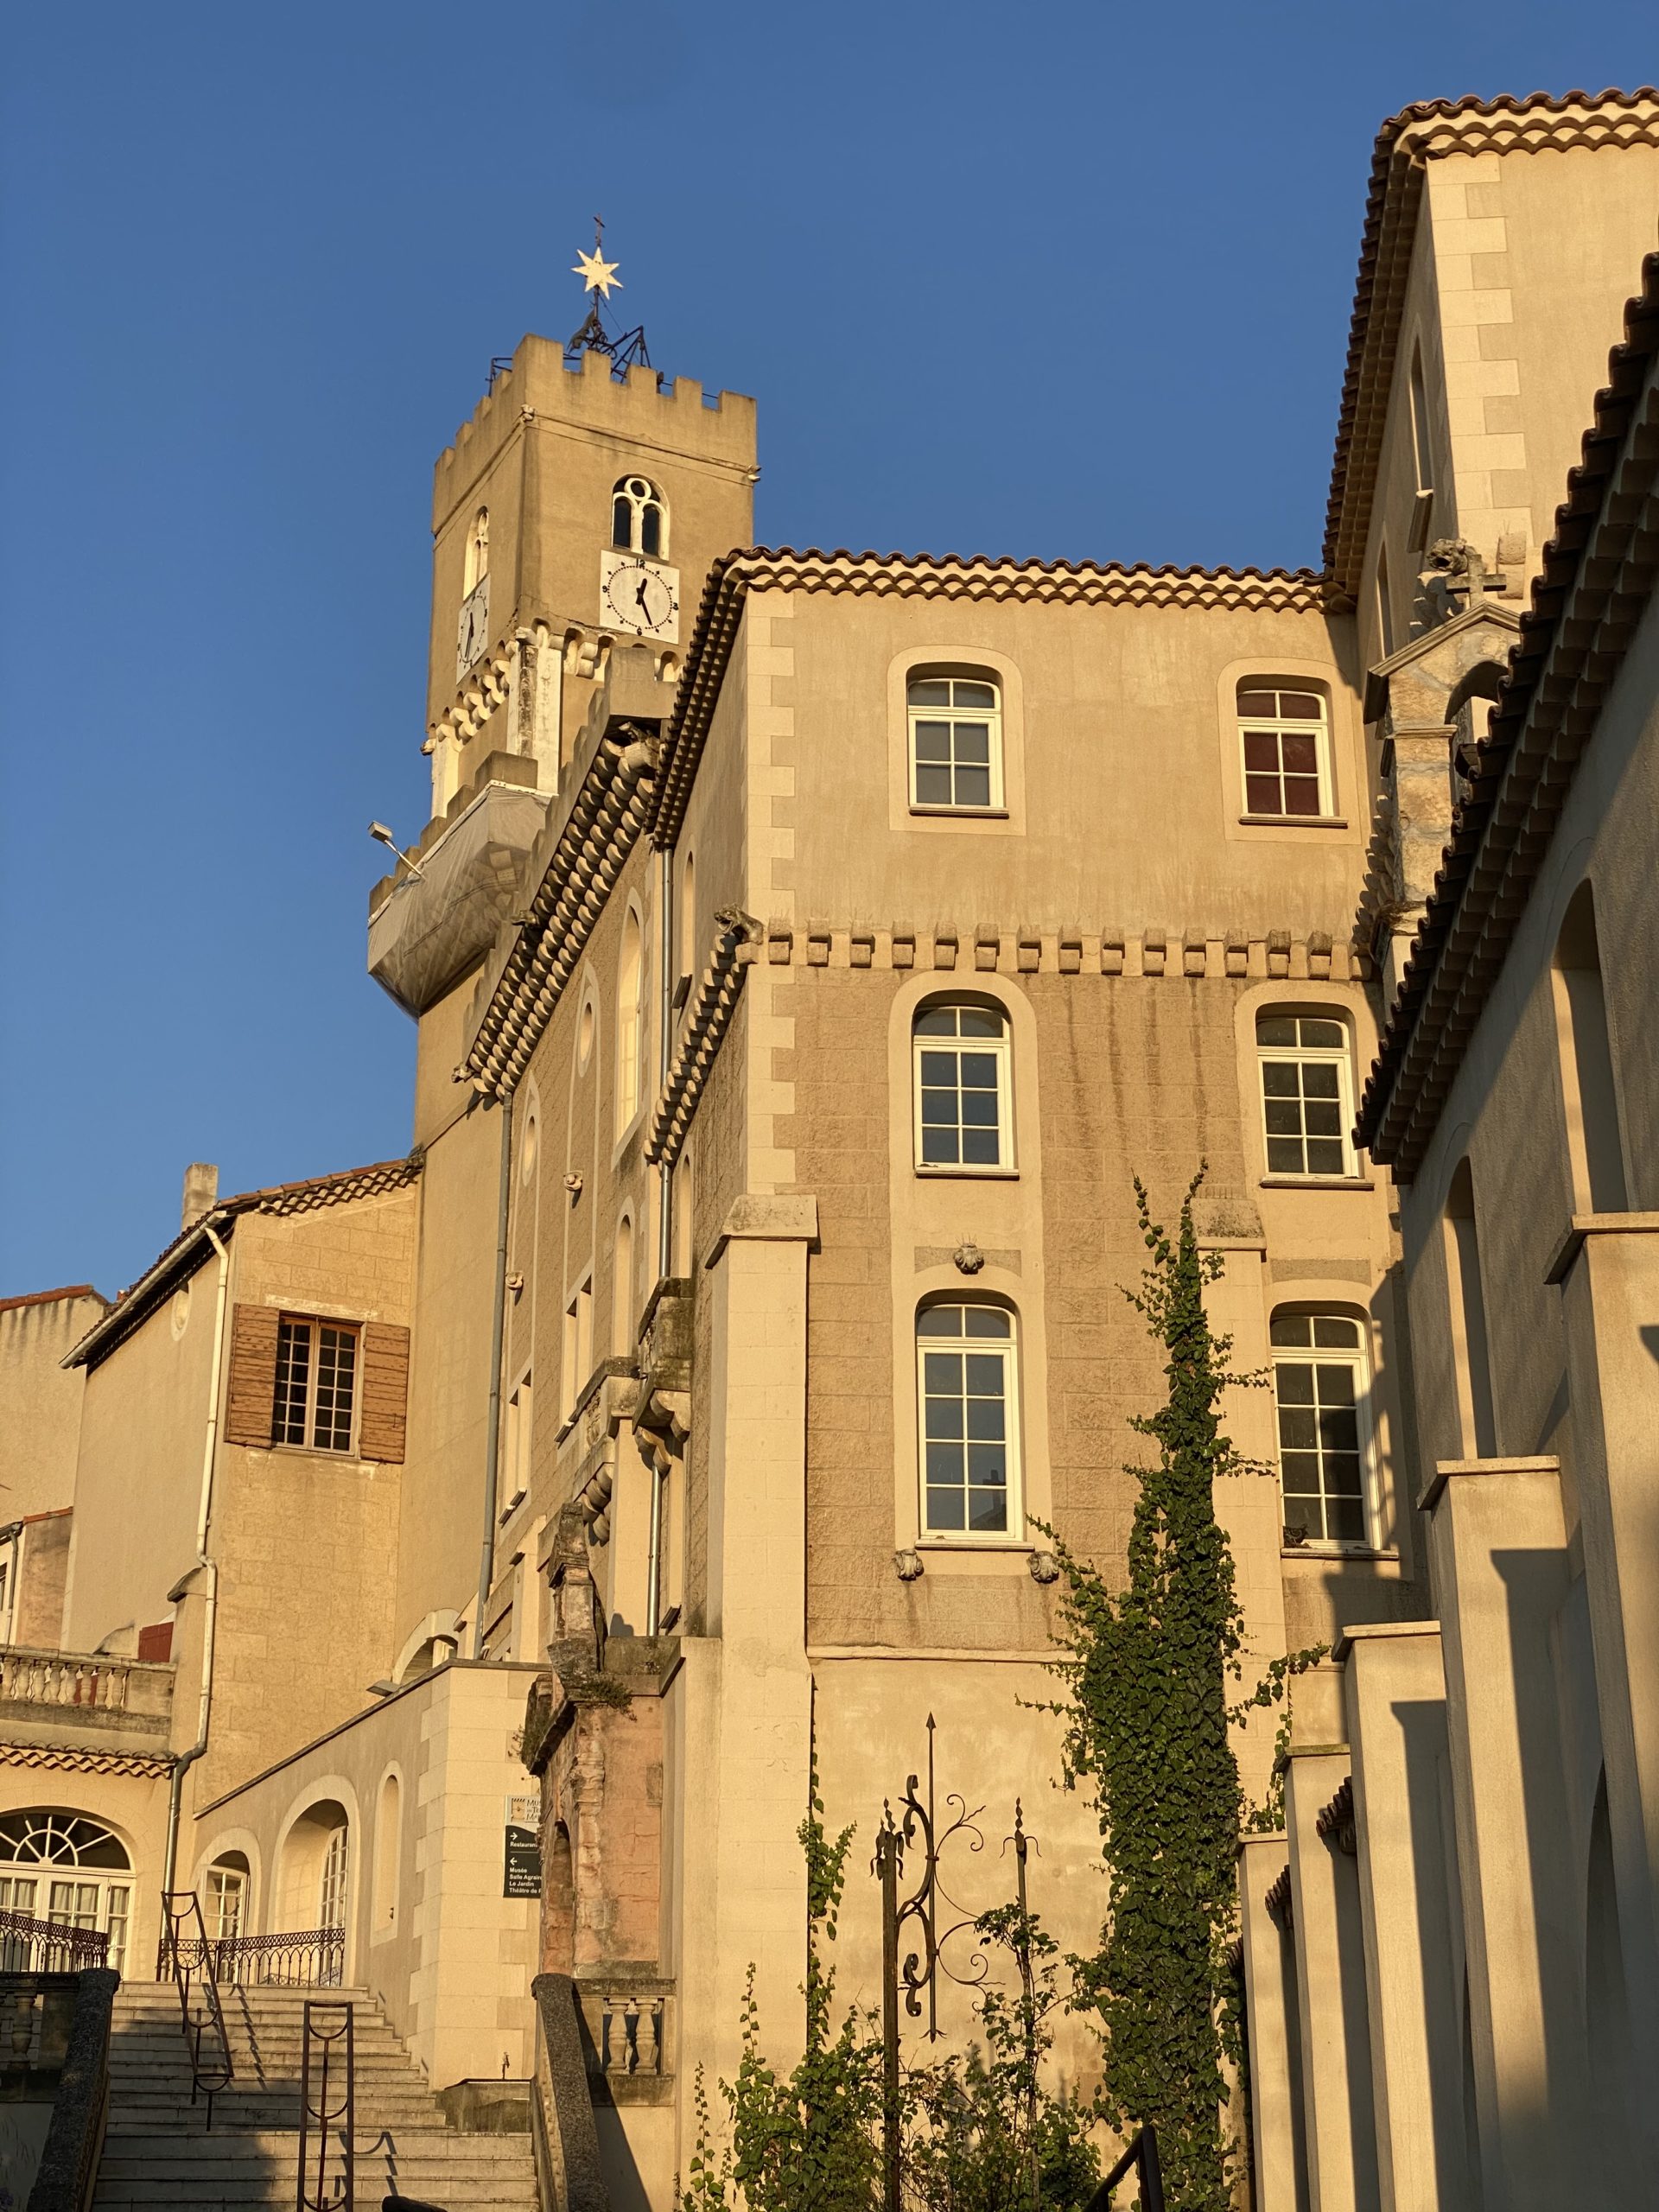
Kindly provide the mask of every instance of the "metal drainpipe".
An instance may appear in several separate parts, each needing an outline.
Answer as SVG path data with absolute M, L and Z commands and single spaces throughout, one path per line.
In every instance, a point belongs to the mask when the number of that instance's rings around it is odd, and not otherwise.
M 500 1142 L 496 1255 L 493 1289 L 488 1407 L 486 1421 L 485 1497 L 477 1600 L 473 1637 L 473 1657 L 482 1657 L 486 1621 L 493 1579 L 499 1485 L 499 1455 L 511 1191 L 512 1136 L 513 1094 L 510 1090 L 501 1098 L 502 1127 Z
M 207 1551 L 221 1404 L 223 1350 L 228 1284 L 229 1254 L 208 1217 L 201 1225 L 219 1260 L 219 1268 L 209 1399 L 196 1535 L 197 1567 L 207 1573 L 198 1735 L 195 1743 L 175 1763 L 170 1783 L 162 1885 L 164 1895 L 175 1888 L 183 1780 L 187 1770 L 202 1757 L 207 1748 L 216 1635 L 219 1567 Z

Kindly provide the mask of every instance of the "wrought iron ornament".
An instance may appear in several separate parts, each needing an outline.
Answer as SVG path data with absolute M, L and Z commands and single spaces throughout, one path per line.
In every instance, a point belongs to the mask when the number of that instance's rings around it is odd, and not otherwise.
M 581 253 L 572 272 L 584 277 L 584 292 L 591 296 L 588 316 L 564 346 L 567 361 L 575 364 L 585 352 L 597 353 L 609 359 L 615 376 L 634 365 L 651 366 L 643 325 L 614 334 L 606 327 L 601 303 L 608 303 L 611 290 L 624 289 L 615 272 L 619 264 L 603 258 L 603 219 L 594 215 L 594 248 L 592 255 Z

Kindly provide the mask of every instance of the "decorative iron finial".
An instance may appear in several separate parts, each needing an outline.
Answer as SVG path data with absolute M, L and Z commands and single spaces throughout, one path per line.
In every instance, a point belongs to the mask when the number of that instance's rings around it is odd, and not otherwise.
M 613 362 L 613 375 L 620 375 L 632 365 L 651 366 L 642 325 L 616 334 L 606 328 L 601 302 L 608 303 L 612 290 L 623 289 L 616 272 L 620 264 L 603 257 L 603 218 L 594 215 L 594 248 L 591 254 L 580 251 L 571 271 L 583 277 L 584 294 L 591 297 L 587 318 L 565 346 L 566 359 L 573 363 L 587 352 L 600 353 Z

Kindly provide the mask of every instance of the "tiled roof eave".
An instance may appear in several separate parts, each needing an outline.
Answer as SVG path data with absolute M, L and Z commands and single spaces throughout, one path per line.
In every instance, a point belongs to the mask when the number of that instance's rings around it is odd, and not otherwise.
M 1512 929 L 1541 864 L 1581 753 L 1659 576 L 1659 253 L 1643 261 L 1642 292 L 1627 306 L 1624 343 L 1614 349 L 1580 467 L 1573 469 L 1478 760 L 1473 790 L 1458 814 L 1358 1109 L 1358 1137 L 1376 1158 L 1408 1180 L 1421 1163 L 1462 1051 L 1501 969 Z
M 1643 86 L 1628 93 L 1611 88 L 1595 96 L 1582 92 L 1416 103 L 1385 122 L 1375 141 L 1328 501 L 1323 560 L 1336 587 L 1350 598 L 1355 596 L 1370 520 L 1376 467 L 1389 397 L 1394 356 L 1426 162 L 1455 154 L 1659 143 L 1659 90 Z
M 1319 571 L 1024 561 L 980 556 L 880 555 L 867 550 L 753 547 L 733 551 L 714 563 L 706 582 L 664 745 L 649 827 L 658 847 L 675 842 L 749 592 L 767 589 L 955 601 L 1019 601 L 1036 604 L 1248 609 L 1263 612 L 1335 613 L 1344 605 Z

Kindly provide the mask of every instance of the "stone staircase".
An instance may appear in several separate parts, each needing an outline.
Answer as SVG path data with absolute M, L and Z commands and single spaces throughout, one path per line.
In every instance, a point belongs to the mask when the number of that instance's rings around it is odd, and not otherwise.
M 377 2212 L 393 2191 L 455 2212 L 537 2212 L 539 2198 L 529 2134 L 465 2133 L 446 2126 L 442 2109 L 367 1993 L 227 1988 L 221 1993 L 235 2071 L 233 2082 L 214 2098 L 211 2131 L 202 2102 L 191 2103 L 191 2069 L 175 1987 L 168 1984 L 124 1983 L 114 2000 L 108 2128 L 92 2202 L 95 2212 L 153 2212 L 159 2207 L 220 2209 L 295 2206 L 299 2142 L 302 2013 L 306 1995 L 350 1998 L 354 2005 L 357 2212 Z M 338 2137 L 331 2146 L 328 2187 L 340 2170 Z M 308 2163 L 315 2189 L 315 2135 Z

